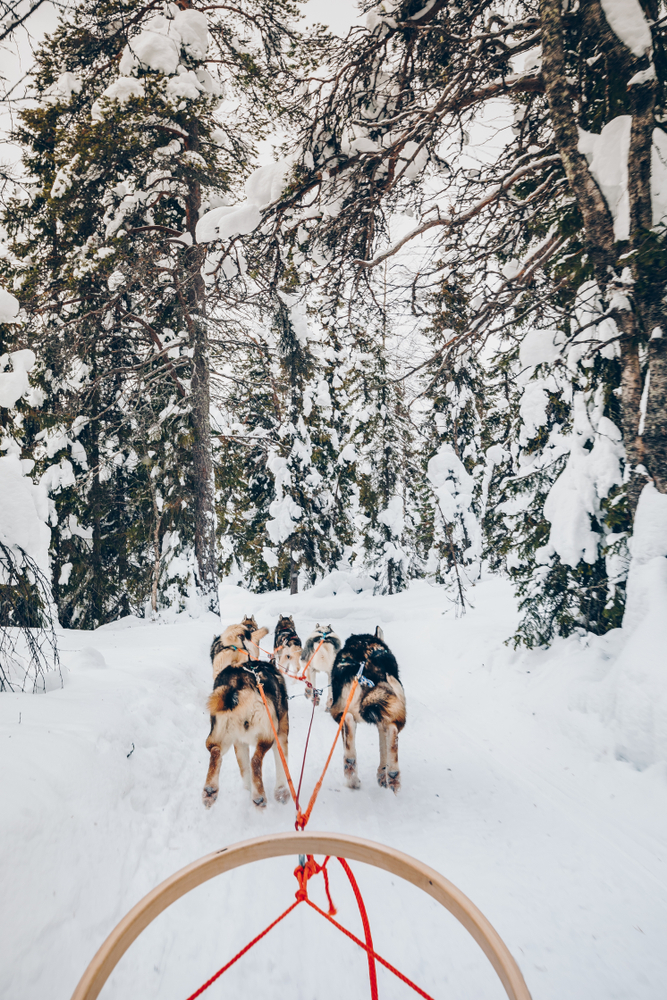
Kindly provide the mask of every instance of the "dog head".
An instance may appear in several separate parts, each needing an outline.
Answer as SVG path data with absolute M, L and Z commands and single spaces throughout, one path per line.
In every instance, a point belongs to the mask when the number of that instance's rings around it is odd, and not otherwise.
M 276 664 L 283 670 L 287 672 L 298 672 L 301 653 L 301 640 L 296 632 L 293 617 L 280 615 L 275 632 L 275 643 L 274 647 Z

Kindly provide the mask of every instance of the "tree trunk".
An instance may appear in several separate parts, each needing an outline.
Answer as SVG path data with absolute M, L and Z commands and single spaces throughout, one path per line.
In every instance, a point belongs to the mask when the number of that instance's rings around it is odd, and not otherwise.
M 656 94 L 656 82 L 651 80 L 630 87 L 632 119 L 628 165 L 628 185 L 630 204 L 630 241 L 633 252 L 631 268 L 634 281 L 633 310 L 617 310 L 615 316 L 620 332 L 622 427 L 625 448 L 632 475 L 628 493 L 633 514 L 646 478 L 645 467 L 660 491 L 667 491 L 667 356 L 664 337 L 651 340 L 649 350 L 649 384 L 645 399 L 645 417 L 641 413 L 643 385 L 639 356 L 639 342 L 648 338 L 656 327 L 667 335 L 667 320 L 661 296 L 666 277 L 655 263 L 656 256 L 652 251 L 657 236 L 652 232 L 651 175 L 651 154 Z M 619 263 L 616 255 L 612 216 L 583 155 L 578 152 L 577 124 L 565 72 L 561 0 L 540 0 L 543 58 L 542 73 L 553 122 L 555 138 L 569 183 L 582 213 L 587 244 L 600 288 L 604 290 Z M 595 21 L 611 60 L 612 70 L 629 78 L 644 60 L 635 58 L 609 28 L 598 0 L 592 0 L 585 12 Z
M 662 336 L 651 338 L 649 345 L 649 365 L 648 372 L 649 384 L 646 396 L 646 410 L 643 429 L 643 437 L 646 459 L 645 464 L 658 490 L 663 493 L 667 493 L 667 323 L 660 330 Z
M 578 149 L 579 138 L 576 119 L 566 75 L 563 41 L 562 0 L 540 0 L 542 48 L 542 72 L 556 143 L 570 187 L 576 199 L 583 218 L 586 242 L 600 287 L 604 287 L 608 277 L 608 267 L 615 265 L 613 222 L 611 212 L 590 170 L 585 156 Z
M 195 549 L 198 571 L 198 584 L 208 610 L 219 613 L 215 540 L 216 530 L 210 421 L 210 391 L 206 335 L 201 323 L 195 320 L 193 343 L 194 349 L 191 388 L 191 414 L 193 431 L 192 470 L 194 485 L 195 515 Z
M 192 461 L 195 513 L 195 551 L 198 575 L 198 586 L 208 610 L 219 613 L 216 547 L 216 525 L 210 416 L 210 392 L 207 333 L 204 321 L 205 313 L 205 285 L 200 272 L 202 261 L 201 247 L 195 245 L 186 253 L 188 258 L 187 290 L 185 308 L 191 346 L 193 350 L 190 402 L 193 433 Z M 189 184 L 186 202 L 186 225 L 194 240 L 201 202 L 200 185 L 193 179 Z M 195 125 L 193 122 L 188 148 L 195 152 L 199 144 Z
M 149 479 L 151 494 L 154 522 L 153 527 L 153 550 L 154 560 L 152 577 L 151 598 L 151 606 L 153 618 L 157 618 L 158 596 L 158 587 L 161 563 L 160 542 L 160 530 L 162 517 L 157 504 L 157 495 L 156 488 L 152 480 Z

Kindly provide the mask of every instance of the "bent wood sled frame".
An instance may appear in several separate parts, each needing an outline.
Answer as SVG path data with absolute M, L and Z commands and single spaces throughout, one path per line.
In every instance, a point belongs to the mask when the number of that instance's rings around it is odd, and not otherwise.
M 433 869 L 408 855 L 389 847 L 365 839 L 343 834 L 314 832 L 288 833 L 264 835 L 232 845 L 199 859 L 165 880 L 141 900 L 119 923 L 96 953 L 75 990 L 71 1000 L 95 1000 L 113 970 L 130 945 L 156 917 L 178 899 L 196 887 L 220 874 L 259 860 L 298 854 L 328 855 L 364 863 L 387 871 L 417 886 L 438 901 L 465 927 L 486 954 L 501 981 L 510 1000 L 532 1000 L 517 964 L 497 932 L 475 905 L 453 884 Z

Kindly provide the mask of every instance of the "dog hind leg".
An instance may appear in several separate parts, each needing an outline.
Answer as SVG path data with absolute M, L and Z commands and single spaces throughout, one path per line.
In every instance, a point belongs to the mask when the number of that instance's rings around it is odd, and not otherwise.
M 250 760 L 248 744 L 234 743 L 234 749 L 239 769 L 245 789 L 250 791 L 251 785 Z
M 386 725 L 382 721 L 377 724 L 379 743 L 380 762 L 377 772 L 377 780 L 380 787 L 387 787 L 387 770 L 388 740 L 389 736 Z
M 387 751 L 387 782 L 386 787 L 390 788 L 396 793 L 400 788 L 400 774 L 398 758 L 398 728 L 395 723 L 389 723 L 386 727 Z
M 276 784 L 274 792 L 274 796 L 277 801 L 284 804 L 290 800 L 290 793 L 285 773 L 279 751 L 275 740 L 273 745 L 276 773 Z M 278 731 L 278 736 L 283 753 L 287 762 L 288 759 L 288 735 L 283 726 L 279 726 Z
M 214 737 L 217 726 L 215 720 L 210 735 L 206 742 L 206 746 L 210 753 L 210 760 L 205 784 L 202 794 L 203 805 L 209 809 L 217 799 L 219 790 L 219 775 L 222 758 L 229 749 L 231 743 L 224 733 Z
M 355 789 L 360 787 L 360 782 L 357 770 L 356 749 L 355 736 L 357 723 L 353 716 L 348 714 L 345 719 L 343 726 L 344 751 L 345 755 L 344 764 L 344 774 L 348 787 Z
M 272 745 L 273 741 L 263 741 L 259 740 L 251 762 L 252 780 L 252 789 L 251 791 L 253 803 L 258 807 L 263 809 L 266 805 L 266 798 L 262 776 L 262 767 L 264 757 Z
M 312 666 L 308 668 L 307 675 L 307 680 L 306 691 L 307 697 L 312 697 L 315 706 L 319 706 L 319 696 L 316 689 L 317 673 L 315 669 Z

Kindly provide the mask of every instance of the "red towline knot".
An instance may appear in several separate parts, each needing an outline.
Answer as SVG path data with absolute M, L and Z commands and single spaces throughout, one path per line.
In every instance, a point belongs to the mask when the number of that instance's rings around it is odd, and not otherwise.
M 305 865 L 299 866 L 294 870 L 294 874 L 299 884 L 299 888 L 295 895 L 297 902 L 310 902 L 307 889 L 307 882 L 313 876 L 323 872 L 326 893 L 329 906 L 328 912 L 330 916 L 336 915 L 337 911 L 330 894 L 328 872 L 326 867 L 329 860 L 329 856 L 326 857 L 322 865 L 317 864 L 313 855 L 308 855 L 307 860 Z
M 299 809 L 296 816 L 295 825 L 295 829 L 298 831 L 302 831 L 305 827 L 308 820 L 308 817 Z

